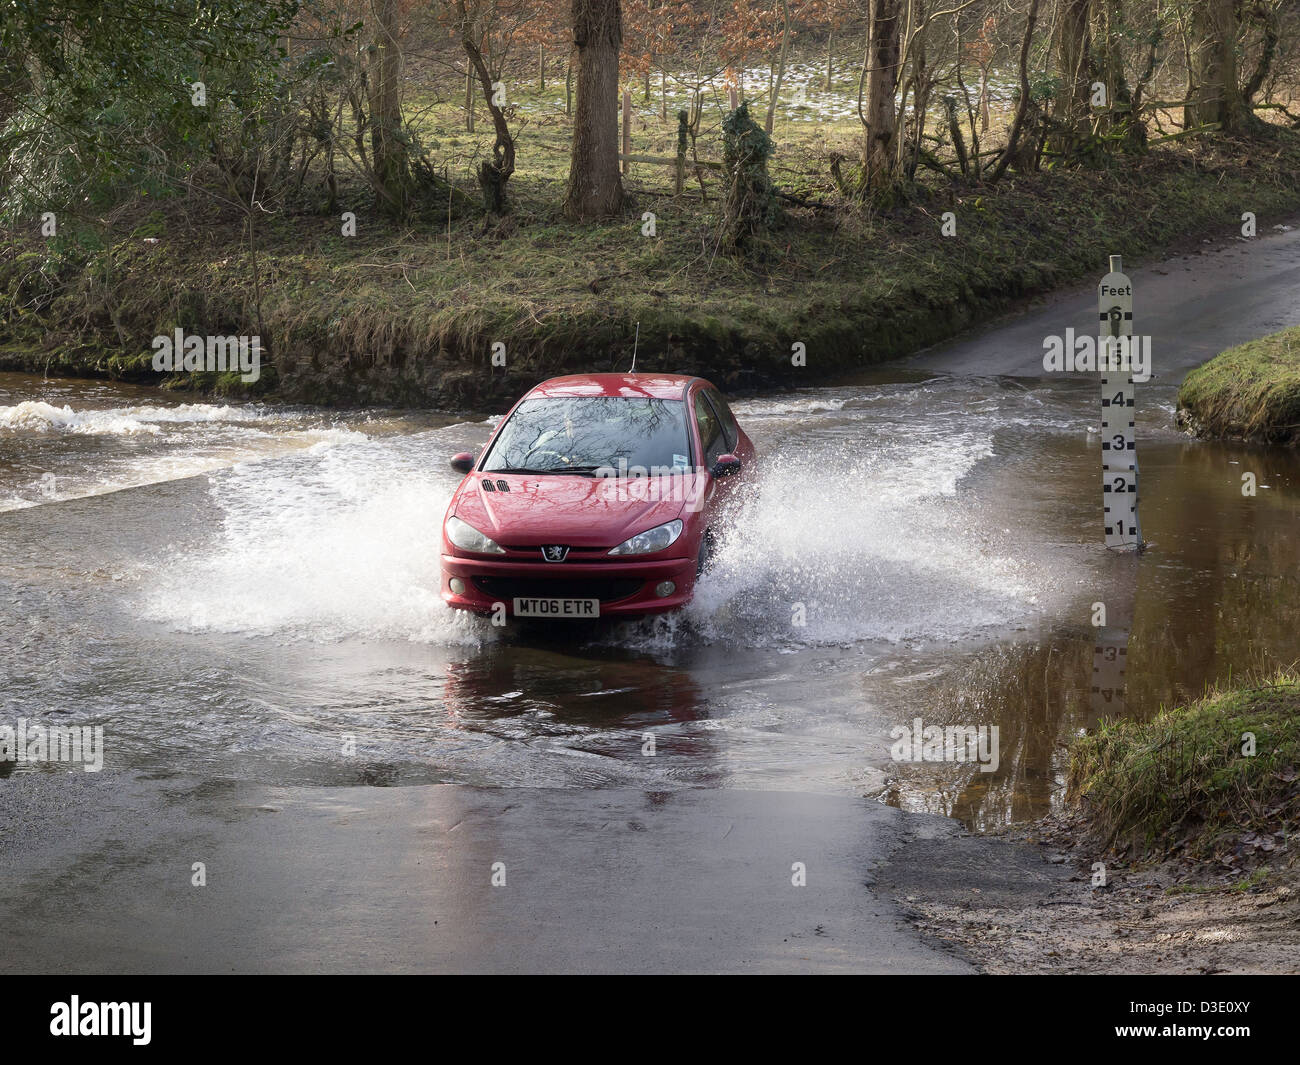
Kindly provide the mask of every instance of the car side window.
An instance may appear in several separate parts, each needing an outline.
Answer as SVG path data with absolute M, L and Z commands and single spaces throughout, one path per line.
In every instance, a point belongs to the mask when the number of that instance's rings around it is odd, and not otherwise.
M 704 466 L 711 469 L 718 457 L 726 452 L 727 446 L 720 421 L 701 391 L 695 395 L 694 407 L 704 458 Z
M 718 415 L 726 442 L 727 451 L 733 451 L 738 441 L 738 427 L 735 416 L 722 396 L 716 390 L 710 389 L 704 393 Z

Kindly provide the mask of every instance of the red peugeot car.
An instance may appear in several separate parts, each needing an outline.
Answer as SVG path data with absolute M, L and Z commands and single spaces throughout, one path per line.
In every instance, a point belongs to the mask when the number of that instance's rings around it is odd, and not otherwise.
M 464 452 L 451 459 L 452 468 L 466 475 L 451 498 L 442 529 L 442 598 L 453 608 L 525 618 L 572 619 L 634 616 L 673 610 L 687 603 L 726 517 L 726 504 L 745 479 L 739 475 L 752 464 L 756 451 L 718 390 L 704 379 L 678 375 L 631 373 L 563 376 L 546 381 L 525 395 L 502 421 L 479 457 Z

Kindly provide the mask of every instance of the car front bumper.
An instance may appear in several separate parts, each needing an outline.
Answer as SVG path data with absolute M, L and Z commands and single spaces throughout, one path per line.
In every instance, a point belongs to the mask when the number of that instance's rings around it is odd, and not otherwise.
M 695 575 L 695 560 L 679 558 L 609 563 L 537 563 L 460 557 L 443 553 L 441 557 L 441 597 L 450 607 L 486 614 L 494 613 L 496 602 L 504 603 L 507 616 L 514 616 L 514 597 L 599 598 L 601 617 L 623 617 L 665 612 L 680 608 L 692 598 Z M 677 586 L 672 594 L 662 597 L 655 594 L 656 584 L 670 580 Z M 464 592 L 454 593 L 449 583 L 454 576 L 464 582 Z

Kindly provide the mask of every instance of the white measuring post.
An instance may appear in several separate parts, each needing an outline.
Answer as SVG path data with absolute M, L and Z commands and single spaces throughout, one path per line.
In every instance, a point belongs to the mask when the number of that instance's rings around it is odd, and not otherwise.
M 1105 543 L 1108 548 L 1141 548 L 1143 544 L 1138 514 L 1138 467 L 1135 444 L 1135 393 L 1133 375 L 1133 347 L 1131 339 L 1133 334 L 1133 297 L 1131 280 L 1121 272 L 1121 256 L 1110 256 L 1110 271 L 1099 283 L 1099 326 L 1098 361 L 1101 371 L 1101 423 L 1102 471 Z

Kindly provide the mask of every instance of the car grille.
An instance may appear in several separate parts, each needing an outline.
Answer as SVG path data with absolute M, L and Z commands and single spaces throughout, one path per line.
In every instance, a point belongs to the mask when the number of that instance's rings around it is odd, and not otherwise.
M 472 578 L 474 586 L 486 595 L 502 600 L 517 598 L 596 598 L 603 602 L 612 602 L 626 598 L 636 593 L 644 584 L 643 580 L 632 578 L 528 578 L 480 576 Z

